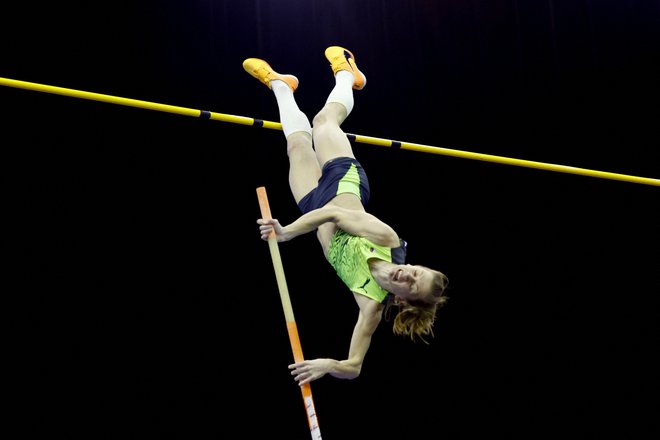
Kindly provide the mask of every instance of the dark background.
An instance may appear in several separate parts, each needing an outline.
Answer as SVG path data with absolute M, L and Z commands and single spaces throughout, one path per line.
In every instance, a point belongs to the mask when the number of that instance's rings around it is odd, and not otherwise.
M 15 392 L 5 394 L 21 438 L 58 434 L 67 437 L 129 439 L 311 438 L 302 397 L 287 368 L 292 354 L 268 245 L 258 238 L 256 187 L 266 186 L 273 215 L 288 223 L 299 214 L 288 189 L 285 144 L 282 132 L 0 86 L 4 235 L 7 262 L 4 288 L 8 328 L 4 359 Z M 522 0 L 194 1 L 57 2 L 4 6 L 0 18 L 0 77 L 279 122 L 274 96 L 240 67 L 246 57 L 263 57 L 280 72 L 296 74 L 301 82 L 295 98 L 311 119 L 335 83 L 323 52 L 331 44 L 350 48 L 368 79 L 368 86 L 355 94 L 355 109 L 343 126 L 348 133 L 658 179 L 658 40 L 660 8 L 658 1 Z M 354 149 L 370 176 L 373 195 L 369 210 L 390 224 L 409 242 L 409 262 L 442 269 L 451 279 L 450 303 L 439 312 L 433 341 L 427 346 L 393 336 L 388 324 L 378 328 L 360 378 L 350 382 L 326 377 L 311 386 L 324 439 L 501 438 L 653 438 L 657 433 L 657 299 L 659 291 L 659 187 L 355 143 Z M 305 357 L 345 357 L 357 312 L 354 301 L 326 263 L 312 234 L 279 246 Z

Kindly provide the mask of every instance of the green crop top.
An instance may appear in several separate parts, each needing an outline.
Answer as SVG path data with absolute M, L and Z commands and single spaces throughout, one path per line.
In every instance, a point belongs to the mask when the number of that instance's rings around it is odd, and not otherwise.
M 351 291 L 368 297 L 380 303 L 386 298 L 389 292 L 379 286 L 371 274 L 368 262 L 372 257 L 397 264 L 404 264 L 405 258 L 406 241 L 401 240 L 401 247 L 395 248 L 378 245 L 365 238 L 351 235 L 342 230 L 338 230 L 333 236 L 328 251 L 328 260 L 340 278 Z

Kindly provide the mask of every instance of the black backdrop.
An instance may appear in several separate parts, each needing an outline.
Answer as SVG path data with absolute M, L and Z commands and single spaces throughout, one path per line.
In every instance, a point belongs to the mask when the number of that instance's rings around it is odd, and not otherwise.
M 258 238 L 256 187 L 266 186 L 274 216 L 288 222 L 299 214 L 288 190 L 284 140 L 281 132 L 1 86 L 3 187 L 7 278 L 3 283 L 10 326 L 5 358 L 18 392 L 7 395 L 24 439 L 45 433 L 90 438 L 310 438 L 302 398 L 286 367 L 292 356 L 268 246 Z M 295 95 L 302 110 L 312 117 L 335 84 L 322 51 L 331 44 L 350 48 L 369 79 L 344 127 L 349 133 L 659 179 L 657 118 L 658 1 L 527 1 L 214 1 L 208 0 L 2 6 L 0 77 L 278 122 L 274 96 L 240 67 L 245 57 L 264 57 L 279 71 L 296 74 L 302 83 Z M 325 439 L 520 437 L 597 437 L 618 432 L 637 439 L 658 429 L 652 405 L 657 396 L 658 187 L 358 144 L 353 147 L 370 175 L 373 197 L 369 208 L 409 240 L 409 262 L 441 268 L 451 279 L 450 304 L 438 314 L 435 338 L 428 347 L 395 337 L 386 325 L 377 331 L 361 377 L 351 382 L 328 377 L 311 384 L 321 430 Z M 308 357 L 345 357 L 357 309 L 310 235 L 279 246 L 304 353 Z

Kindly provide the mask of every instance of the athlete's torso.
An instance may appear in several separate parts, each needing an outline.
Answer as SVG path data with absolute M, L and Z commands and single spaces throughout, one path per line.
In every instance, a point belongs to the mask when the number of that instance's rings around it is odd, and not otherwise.
M 380 303 L 386 298 L 389 292 L 379 286 L 370 271 L 369 260 L 375 258 L 397 264 L 405 264 L 406 243 L 402 239 L 400 247 L 394 248 L 378 245 L 365 238 L 351 235 L 341 230 L 336 230 L 329 244 L 327 255 L 328 260 L 339 276 L 351 291 L 368 297 Z

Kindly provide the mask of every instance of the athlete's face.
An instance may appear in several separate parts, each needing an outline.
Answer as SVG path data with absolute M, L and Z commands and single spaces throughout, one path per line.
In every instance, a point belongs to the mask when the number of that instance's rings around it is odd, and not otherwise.
M 429 269 L 422 266 L 405 264 L 393 267 L 389 274 L 389 280 L 391 284 L 389 291 L 395 295 L 407 300 L 431 302 L 433 283 L 433 274 Z

